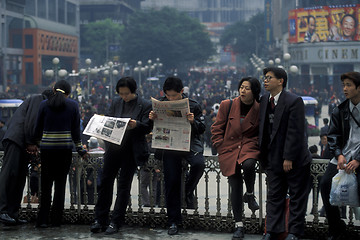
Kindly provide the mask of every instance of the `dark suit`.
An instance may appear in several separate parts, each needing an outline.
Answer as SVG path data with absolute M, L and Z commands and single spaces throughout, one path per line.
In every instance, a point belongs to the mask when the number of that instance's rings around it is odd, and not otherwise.
M 267 231 L 274 234 L 284 232 L 285 230 L 285 202 L 287 192 L 290 196 L 289 233 L 297 235 L 302 235 L 304 231 L 305 214 L 309 191 L 308 184 L 303 184 L 309 182 L 311 157 L 308 148 L 305 133 L 305 115 L 304 104 L 301 98 L 284 90 L 281 93 L 274 111 L 274 118 L 272 126 L 269 122 L 269 113 L 272 112 L 269 101 L 269 92 L 261 97 L 260 108 L 259 143 L 261 151 L 261 160 L 263 168 L 266 170 L 268 183 L 267 206 L 266 205 L 267 219 Z M 283 169 L 284 160 L 288 160 L 292 161 L 292 169 L 287 174 Z
M 25 100 L 16 111 L 11 119 L 9 126 L 2 142 L 4 146 L 4 152 L 3 163 L 0 175 L 0 212 L 5 213 L 14 218 L 18 218 L 18 213 L 19 211 L 28 170 L 29 157 L 26 151 L 26 146 L 32 143 L 30 139 L 34 134 L 38 110 L 41 102 L 47 98 L 43 95 L 35 95 Z
M 144 136 L 152 130 L 152 123 L 149 119 L 148 116 L 151 109 L 151 103 L 138 96 L 131 112 L 123 114 L 124 106 L 125 102 L 121 99 L 115 99 L 111 105 L 107 115 L 114 117 L 129 117 L 137 121 L 136 128 L 126 131 L 121 146 L 107 142 L 104 157 L 104 162 L 103 171 L 99 188 L 99 195 L 95 210 L 95 219 L 97 220 L 103 225 L 107 224 L 110 209 L 112 202 L 114 181 L 120 169 L 117 187 L 117 197 L 112 215 L 111 222 L 119 226 L 124 222 L 126 209 L 130 197 L 130 193 L 133 176 L 138 165 L 142 165 L 148 160 L 149 154 L 148 145 Z

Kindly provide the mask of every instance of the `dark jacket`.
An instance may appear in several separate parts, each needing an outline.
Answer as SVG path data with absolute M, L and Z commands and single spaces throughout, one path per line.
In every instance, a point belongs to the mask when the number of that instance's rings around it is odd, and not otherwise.
M 311 157 L 308 149 L 306 136 L 305 135 L 305 113 L 304 104 L 302 98 L 287 91 L 283 90 L 279 97 L 279 99 L 274 112 L 274 120 L 269 145 L 265 146 L 263 143 L 264 131 L 268 131 L 267 127 L 265 123 L 268 105 L 269 93 L 265 94 L 260 101 L 260 113 L 259 136 L 259 144 L 261 152 L 261 161 L 264 167 L 269 167 L 276 172 L 283 171 L 283 163 L 285 159 L 292 161 L 293 168 L 299 168 L 308 164 L 311 162 Z
M 150 112 L 152 108 L 150 101 L 148 101 L 138 96 L 136 105 L 135 109 L 131 115 L 131 119 L 137 120 L 137 126 L 133 129 L 127 131 L 129 131 L 128 135 L 130 136 L 129 141 L 131 141 L 134 157 L 137 165 L 142 166 L 148 160 L 149 154 L 149 150 L 145 135 L 151 132 L 153 126 L 153 122 L 148 118 Z M 125 102 L 120 98 L 116 98 L 112 103 L 106 115 L 112 117 L 122 117 L 122 113 Z
M 204 133 L 206 128 L 204 116 L 202 114 L 202 110 L 200 104 L 196 101 L 192 99 L 189 98 L 189 102 L 190 112 L 194 114 L 194 122 L 191 126 L 191 131 L 190 150 L 193 152 L 200 152 L 202 153 L 204 149 L 203 147 L 203 143 L 201 135 L 202 134 Z M 167 97 L 162 97 L 158 100 L 163 101 L 168 101 Z M 184 93 L 181 98 L 188 98 Z M 161 150 L 157 150 L 156 152 L 157 156 Z
M 15 112 L 11 119 L 10 123 L 4 136 L 3 141 L 10 141 L 14 142 L 21 147 L 24 148 L 29 144 L 33 144 L 37 143 L 32 140 L 34 135 L 37 117 L 40 104 L 46 97 L 40 93 L 39 95 L 35 95 L 25 100 L 19 107 Z
M 339 155 L 342 155 L 342 150 L 346 144 L 348 140 L 350 132 L 350 119 L 349 100 L 347 99 L 338 106 L 334 110 L 332 114 L 328 134 L 328 142 L 330 151 L 335 157 L 337 159 Z M 352 158 L 360 161 L 360 152 L 357 152 Z

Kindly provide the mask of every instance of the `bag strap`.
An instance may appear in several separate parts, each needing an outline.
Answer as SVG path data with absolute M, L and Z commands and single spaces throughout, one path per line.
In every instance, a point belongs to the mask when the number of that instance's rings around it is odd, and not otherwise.
M 353 116 L 352 111 L 350 111 L 350 114 L 351 116 L 358 126 L 359 128 L 360 126 L 360 124 L 358 120 Z
M 232 99 L 230 99 L 229 108 L 227 115 L 226 121 L 225 124 L 224 136 L 225 136 L 226 128 L 227 128 L 227 124 L 229 116 L 230 111 L 232 106 Z

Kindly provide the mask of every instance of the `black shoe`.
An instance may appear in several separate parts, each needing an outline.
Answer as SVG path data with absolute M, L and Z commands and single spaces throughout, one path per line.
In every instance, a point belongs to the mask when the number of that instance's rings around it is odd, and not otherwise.
M 48 225 L 44 223 L 42 224 L 38 224 L 37 223 L 36 228 L 48 228 Z
M 106 226 L 101 224 L 98 220 L 95 220 L 93 224 L 91 225 L 90 229 L 92 233 L 96 233 L 103 232 L 106 230 Z
M 239 240 L 244 238 L 244 234 L 243 227 L 237 227 L 233 235 L 232 240 Z
M 168 230 L 168 235 L 174 235 L 178 234 L 178 228 L 176 224 L 174 223 L 172 223 Z
M 248 207 L 253 211 L 255 211 L 259 209 L 259 206 L 255 199 L 255 198 L 254 194 L 249 194 L 245 193 L 243 198 L 245 203 L 248 203 Z
M 4 223 L 5 224 L 14 225 L 16 224 L 16 220 L 8 215 L 9 214 L 3 213 L 1 214 L 0 215 L 0 222 Z
M 290 233 L 291 234 L 287 234 L 289 235 L 284 239 L 287 240 L 299 240 L 299 238 L 295 235 Z
M 105 232 L 106 235 L 111 235 L 117 233 L 119 230 L 119 226 L 114 223 L 110 223 Z
M 274 234 L 267 233 L 265 235 L 264 233 L 262 240 L 277 240 L 277 236 L 272 235 Z
M 16 220 L 16 224 L 18 224 L 19 225 L 28 223 L 28 221 L 24 219 L 17 218 Z

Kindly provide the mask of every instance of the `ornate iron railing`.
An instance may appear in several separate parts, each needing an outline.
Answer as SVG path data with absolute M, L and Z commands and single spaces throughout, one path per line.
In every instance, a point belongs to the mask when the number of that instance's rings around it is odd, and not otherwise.
M 203 176 L 198 185 L 195 195 L 195 209 L 186 209 L 185 199 L 182 199 L 183 205 L 182 215 L 183 219 L 182 227 L 186 229 L 213 230 L 229 232 L 233 230 L 234 223 L 229 196 L 230 190 L 227 179 L 221 174 L 216 156 L 205 156 L 205 168 Z M 162 165 L 160 161 L 151 156 L 146 166 L 139 170 L 134 178 L 131 194 L 126 217 L 126 224 L 155 227 L 165 227 L 167 222 L 162 169 Z M 74 152 L 72 166 L 69 174 L 64 216 L 64 222 L 89 224 L 93 220 L 94 210 L 94 204 L 97 200 L 97 183 L 100 178 L 102 166 L 102 154 L 92 154 L 89 159 L 83 160 Z M 250 211 L 245 205 L 243 214 L 246 233 L 259 234 L 264 231 L 265 221 L 266 177 L 258 164 L 256 168 L 257 175 L 255 191 L 260 208 L 257 212 Z M 306 236 L 318 238 L 325 237 L 327 233 L 327 224 L 326 219 L 318 215 L 318 202 L 314 201 L 312 205 L 313 209 L 313 215 L 308 214 L 306 218 Z M 311 174 L 313 181 L 313 189 L 314 199 L 318 198 L 318 177 L 324 174 L 329 160 L 314 159 L 311 165 Z M 150 175 L 150 202 L 149 206 L 143 206 L 140 180 L 144 170 Z M 29 202 L 22 205 L 21 216 L 31 220 L 35 220 L 38 209 L 38 204 Z M 349 231 L 360 234 L 360 222 L 354 218 L 353 208 L 349 208 L 348 216 L 346 220 Z M 158 178 L 159 200 L 157 203 L 153 191 L 154 186 L 151 181 L 154 177 Z M 183 167 L 182 182 L 184 187 L 188 166 L 184 161 Z M 29 176 L 24 194 L 30 199 L 30 187 Z M 93 183 L 90 187 L 88 180 Z M 114 198 L 117 196 L 115 191 Z M 38 193 L 41 194 L 41 188 Z

